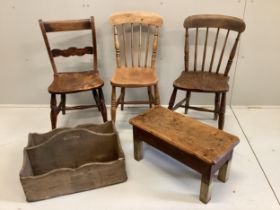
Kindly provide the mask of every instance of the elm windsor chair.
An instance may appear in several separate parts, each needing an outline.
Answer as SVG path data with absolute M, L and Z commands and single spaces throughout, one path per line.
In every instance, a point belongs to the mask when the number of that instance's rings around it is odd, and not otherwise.
M 81 109 L 97 107 L 101 113 L 104 122 L 107 121 L 107 113 L 102 88 L 104 83 L 100 77 L 97 67 L 97 54 L 96 39 L 94 18 L 92 16 L 90 19 L 76 20 L 50 21 L 45 21 L 39 20 L 40 26 L 54 74 L 53 80 L 51 84 L 48 88 L 48 90 L 51 95 L 51 99 L 50 103 L 51 109 L 51 121 L 52 129 L 56 128 L 57 116 L 61 110 L 64 115 L 66 110 Z M 87 46 L 83 48 L 71 47 L 67 49 L 51 49 L 47 34 L 53 32 L 63 32 L 78 31 L 81 30 L 91 30 L 92 46 Z M 57 67 L 54 59 L 59 56 L 67 57 L 72 56 L 83 56 L 87 54 L 93 55 L 93 66 L 88 71 L 66 72 L 58 72 Z M 93 97 L 95 99 L 96 105 L 85 105 L 66 107 L 66 94 L 77 93 L 84 91 L 92 91 Z M 56 95 L 61 94 L 61 100 L 58 106 L 57 104 Z
M 187 17 L 184 22 L 184 26 L 186 30 L 185 37 L 185 55 L 184 59 L 185 65 L 185 69 L 178 78 L 174 81 L 173 86 L 174 88 L 169 103 L 169 109 L 175 110 L 180 107 L 185 107 L 185 114 L 187 114 L 188 109 L 192 109 L 202 111 L 213 112 L 215 121 L 219 118 L 218 123 L 219 129 L 223 130 L 226 105 L 226 94 L 229 89 L 229 83 L 228 85 L 229 76 L 228 76 L 236 51 L 241 33 L 244 31 L 246 26 L 243 20 L 235 17 L 220 15 L 192 15 L 194 16 Z M 205 108 L 190 106 L 189 103 L 192 92 L 215 93 L 215 107 L 213 111 Z M 202 61 L 201 68 L 198 67 L 198 45 L 199 33 L 201 30 L 205 30 L 205 39 L 203 45 Z M 194 45 L 194 58 L 193 71 L 190 71 L 190 38 L 189 36 L 190 30 L 193 30 L 195 38 Z M 214 32 L 215 36 L 210 62 L 208 72 L 206 69 L 206 57 L 210 47 L 209 42 L 209 38 L 210 30 Z M 236 37 L 232 47 L 230 50 L 228 60 L 223 59 L 230 32 Z M 174 106 L 177 90 L 181 90 L 186 91 L 186 97 Z M 217 62 L 215 62 L 215 55 L 217 50 L 217 43 L 222 39 L 222 48 L 220 52 L 220 56 Z M 221 39 L 219 35 L 223 29 L 226 33 L 225 38 Z M 223 73 L 221 73 L 220 68 L 223 61 L 225 61 L 225 68 Z M 215 70 L 213 69 L 214 63 L 218 63 Z
M 125 12 L 115 13 L 110 16 L 110 23 L 112 24 L 114 32 L 114 39 L 116 54 L 116 62 L 117 66 L 114 74 L 111 80 L 112 90 L 111 115 L 112 120 L 115 121 L 116 117 L 116 109 L 120 103 L 122 111 L 125 104 L 149 104 L 150 108 L 153 104 L 158 106 L 160 103 L 158 88 L 158 79 L 156 75 L 156 70 L 155 66 L 158 43 L 159 28 L 163 25 L 163 18 L 157 14 L 137 11 L 134 12 Z M 124 101 L 126 88 L 138 88 L 140 87 L 147 87 L 149 101 Z M 121 88 L 121 93 L 116 101 L 116 87 Z M 154 87 L 154 95 L 152 92 L 152 87 Z

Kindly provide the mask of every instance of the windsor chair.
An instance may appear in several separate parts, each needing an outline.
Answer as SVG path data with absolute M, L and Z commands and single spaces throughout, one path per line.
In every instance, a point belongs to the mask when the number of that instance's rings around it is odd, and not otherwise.
M 111 118 L 114 122 L 116 118 L 116 109 L 120 103 L 121 105 L 121 110 L 123 110 L 124 104 L 148 104 L 151 108 L 153 104 L 158 106 L 160 103 L 158 88 L 158 79 L 156 75 L 156 67 L 155 67 L 158 42 L 159 29 L 163 23 L 162 17 L 155 13 L 139 12 L 121 12 L 119 13 L 115 13 L 110 16 L 110 23 L 112 24 L 114 32 L 114 39 L 116 54 L 116 67 L 115 72 L 111 80 L 112 90 Z M 147 89 L 149 100 L 147 101 L 125 101 L 125 92 L 126 88 L 139 88 L 142 87 L 146 87 Z M 116 99 L 116 87 L 120 87 L 121 92 L 117 100 Z M 154 95 L 152 89 L 154 86 Z
M 192 15 L 194 16 L 187 17 L 184 22 L 184 26 L 186 30 L 185 37 L 185 58 L 184 56 L 185 69 L 177 79 L 173 82 L 173 91 L 170 99 L 168 108 L 174 110 L 180 107 L 185 107 L 185 114 L 187 114 L 189 108 L 199 111 L 214 112 L 214 120 L 218 119 L 218 125 L 219 129 L 223 130 L 226 105 L 226 94 L 229 90 L 229 73 L 236 51 L 241 34 L 245 29 L 246 26 L 243 20 L 235 17 L 220 15 Z M 215 93 L 215 106 L 214 110 L 192 106 L 189 105 L 191 94 L 192 92 Z M 205 38 L 202 43 L 202 47 L 203 49 L 201 55 L 202 59 L 201 66 L 198 65 L 198 58 L 199 54 L 198 51 L 199 33 L 203 32 L 204 29 Z M 193 32 L 194 38 L 193 70 L 190 70 L 190 33 Z M 186 97 L 174 106 L 176 98 L 177 90 L 186 91 Z M 229 38 L 230 33 L 235 37 L 235 41 L 233 42 L 232 47 L 228 47 Z M 210 29 L 214 36 L 214 40 L 213 45 L 209 44 L 209 39 Z M 214 58 L 217 53 L 218 45 L 222 47 L 220 51 L 220 55 L 218 60 Z M 225 55 L 227 51 L 226 48 L 228 48 L 229 53 L 228 59 L 224 59 Z M 224 62 L 224 71 L 221 70 L 221 67 Z M 225 32 L 225 37 L 221 36 L 222 32 Z M 210 55 L 209 59 L 206 58 L 209 53 Z M 217 69 L 213 69 L 215 65 Z M 209 66 L 208 70 L 205 69 Z
M 45 43 L 54 74 L 52 83 L 48 88 L 49 93 L 51 94 L 51 99 L 50 103 L 51 109 L 51 121 L 52 129 L 56 128 L 57 117 L 61 110 L 64 115 L 67 110 L 91 108 L 96 106 L 101 113 L 104 122 L 107 121 L 107 113 L 102 88 L 104 83 L 100 77 L 97 67 L 97 54 L 96 39 L 94 18 L 92 16 L 91 19 L 58 21 L 45 21 L 39 20 L 39 23 Z M 71 47 L 67 49 L 57 49 L 51 48 L 47 33 L 77 31 L 79 30 L 90 30 L 92 38 L 92 46 L 87 46 L 83 48 Z M 73 72 L 58 72 L 58 70 L 54 59 L 59 56 L 67 57 L 72 56 L 83 56 L 89 54 L 93 56 L 93 65 L 90 70 Z M 66 94 L 82 92 L 83 91 L 91 91 L 97 105 L 85 105 L 66 107 Z M 61 102 L 57 105 L 56 95 L 61 95 Z

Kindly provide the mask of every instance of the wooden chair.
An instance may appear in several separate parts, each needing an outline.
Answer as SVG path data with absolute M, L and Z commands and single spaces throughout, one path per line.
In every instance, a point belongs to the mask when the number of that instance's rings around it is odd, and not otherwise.
M 186 28 L 185 41 L 185 69 L 180 76 L 174 81 L 173 86 L 174 88 L 169 103 L 169 108 L 174 110 L 180 107 L 185 107 L 185 114 L 187 114 L 188 109 L 192 109 L 202 111 L 213 112 L 215 121 L 219 118 L 218 125 L 219 129 L 223 129 L 226 103 L 226 94 L 229 89 L 229 76 L 228 76 L 236 51 L 241 33 L 245 30 L 245 22 L 239 18 L 221 15 L 194 15 L 185 19 L 184 26 Z M 190 97 L 191 97 L 191 92 L 215 93 L 215 108 L 212 110 L 191 106 L 189 106 Z M 202 64 L 198 67 L 198 51 L 199 33 L 203 32 L 205 34 L 205 38 L 202 42 L 202 51 L 201 55 L 202 59 Z M 194 35 L 194 51 L 193 58 L 194 62 L 192 71 L 190 71 L 190 34 L 192 31 Z M 228 60 L 224 59 L 229 36 L 230 34 L 234 36 L 235 41 L 229 49 L 229 55 Z M 177 90 L 181 90 L 186 91 L 186 97 L 174 106 Z M 215 60 L 215 56 L 219 43 L 221 43 L 222 47 L 218 60 Z M 214 32 L 214 40 L 213 45 L 209 45 L 209 34 Z M 223 62 L 225 67 L 223 72 L 220 70 Z M 221 36 L 222 31 L 225 32 L 225 37 Z M 210 55 L 209 59 L 206 59 L 208 53 Z M 213 63 L 217 63 L 215 70 Z M 209 69 L 205 70 L 207 65 L 209 65 Z
M 158 79 L 156 75 L 156 70 L 155 66 L 158 43 L 158 39 L 159 29 L 163 23 L 162 17 L 157 14 L 142 12 L 123 12 L 121 13 L 115 13 L 110 16 L 110 22 L 113 26 L 114 32 L 114 38 L 116 54 L 116 62 L 117 66 L 114 74 L 111 80 L 112 90 L 111 117 L 113 121 L 115 121 L 116 115 L 116 109 L 120 103 L 121 105 L 121 110 L 123 110 L 124 104 L 149 104 L 152 108 L 152 104 L 159 105 L 160 103 L 158 88 Z M 148 101 L 124 101 L 125 97 L 125 88 L 138 88 L 140 87 L 147 87 L 149 99 Z M 116 102 L 116 87 L 121 88 L 121 93 Z M 154 85 L 154 94 L 152 94 L 152 88 Z
M 45 21 L 39 20 L 40 26 L 54 74 L 53 80 L 48 90 L 51 95 L 51 99 L 50 103 L 51 107 L 51 119 L 52 129 L 56 128 L 57 116 L 61 110 L 64 115 L 66 110 L 81 109 L 95 107 L 101 112 L 102 116 L 104 122 L 107 121 L 107 113 L 103 94 L 102 87 L 104 83 L 100 77 L 97 67 L 97 58 L 96 39 L 94 19 L 92 16 L 90 19 L 78 20 L 56 21 Z M 51 49 L 48 38 L 47 33 L 54 32 L 76 31 L 79 30 L 91 30 L 92 38 L 92 46 L 88 46 L 81 48 L 71 47 L 67 49 Z M 90 70 L 86 71 L 70 72 L 58 72 L 55 61 L 55 58 L 59 56 L 67 57 L 72 56 L 82 56 L 88 54 L 93 54 L 93 65 Z M 66 107 L 66 94 L 75 93 L 83 91 L 88 91 L 91 90 L 96 103 L 96 105 L 83 105 L 71 107 Z M 57 103 L 56 96 L 57 94 L 61 95 L 61 100 L 58 106 Z

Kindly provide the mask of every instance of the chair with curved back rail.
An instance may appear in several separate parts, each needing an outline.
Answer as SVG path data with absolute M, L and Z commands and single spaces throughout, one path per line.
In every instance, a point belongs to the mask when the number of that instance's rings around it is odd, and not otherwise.
M 116 54 L 116 62 L 117 66 L 114 74 L 111 80 L 112 90 L 111 117 L 114 122 L 116 118 L 116 109 L 120 103 L 122 111 L 125 104 L 149 104 L 151 108 L 153 104 L 159 106 L 158 80 L 156 73 L 156 68 L 155 68 L 159 29 L 163 23 L 162 17 L 155 13 L 139 12 L 122 12 L 118 13 L 115 13 L 110 16 L 110 23 L 112 24 L 114 32 L 114 39 Z M 138 88 L 140 87 L 147 87 L 149 101 L 124 101 L 126 88 Z M 116 101 L 116 87 L 121 88 L 121 94 Z M 152 87 L 154 87 L 154 94 L 152 94 Z
M 184 22 L 184 26 L 186 30 L 185 37 L 185 70 L 181 73 L 180 77 L 175 80 L 173 84 L 174 88 L 169 103 L 169 109 L 175 110 L 180 107 L 185 107 L 185 114 L 187 114 L 188 109 L 192 109 L 200 111 L 204 111 L 213 112 L 215 121 L 219 118 L 218 123 L 219 129 L 223 129 L 224 123 L 224 118 L 226 106 L 226 94 L 229 89 L 229 76 L 228 76 L 236 51 L 241 33 L 245 30 L 245 24 L 243 20 L 235 17 L 220 15 L 192 15 L 194 16 L 187 17 Z M 215 106 L 214 110 L 199 107 L 189 106 L 190 97 L 191 97 L 191 92 L 215 93 Z M 204 29 L 205 38 L 202 42 L 202 62 L 200 67 L 198 64 L 198 51 L 199 35 Z M 193 70 L 190 72 L 190 33 L 193 32 L 194 38 L 194 50 L 193 55 L 194 59 Z M 177 90 L 181 90 L 186 91 L 186 97 L 174 106 Z M 227 60 L 225 59 L 226 49 L 230 34 L 235 37 L 235 41 L 229 49 L 229 55 Z M 209 44 L 209 40 L 210 30 L 214 35 L 213 45 Z M 217 54 L 217 46 L 221 46 L 220 55 L 216 61 L 215 59 L 215 54 Z M 220 70 L 223 62 L 225 67 L 223 72 Z M 225 37 L 221 36 L 221 31 L 225 32 Z M 208 53 L 210 56 L 208 60 L 206 58 Z M 209 65 L 209 69 L 205 70 L 207 65 Z M 214 69 L 214 62 L 216 65 L 216 69 Z M 207 60 L 210 64 L 206 64 Z
M 57 116 L 61 110 L 64 115 L 66 110 L 81 109 L 96 107 L 101 112 L 104 123 L 107 120 L 107 113 L 102 88 L 104 83 L 100 77 L 97 67 L 97 56 L 96 39 L 94 18 L 92 16 L 90 19 L 57 21 L 45 21 L 39 20 L 40 26 L 45 43 L 53 70 L 54 76 L 53 80 L 48 90 L 51 95 L 51 121 L 52 129 L 56 128 Z M 92 46 L 88 46 L 81 48 L 71 47 L 67 49 L 51 49 L 47 34 L 47 33 L 60 32 L 78 31 L 80 30 L 87 30 L 91 31 L 92 42 Z M 82 56 L 87 54 L 93 55 L 93 65 L 90 70 L 73 72 L 58 72 L 57 67 L 54 59 L 59 56 L 67 57 L 72 56 Z M 66 94 L 82 92 L 83 91 L 91 91 L 97 105 L 83 105 L 71 107 L 66 107 Z M 56 95 L 61 95 L 61 100 L 58 106 L 57 104 Z

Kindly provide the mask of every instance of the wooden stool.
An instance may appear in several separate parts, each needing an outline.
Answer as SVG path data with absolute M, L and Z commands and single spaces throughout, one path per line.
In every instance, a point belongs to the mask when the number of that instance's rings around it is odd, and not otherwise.
M 218 179 L 224 182 L 226 182 L 229 176 L 230 166 L 234 147 L 239 143 L 238 137 L 202 123 L 189 117 L 185 116 L 162 107 L 157 106 L 131 119 L 129 123 L 133 125 L 134 149 L 134 158 L 139 161 L 143 158 L 143 141 L 149 144 L 202 174 L 200 193 L 200 199 L 203 203 L 207 203 L 211 198 L 212 182 L 214 173 L 219 170 Z

